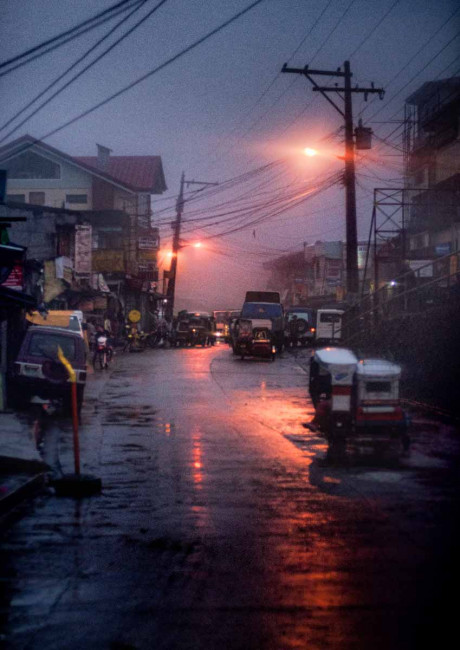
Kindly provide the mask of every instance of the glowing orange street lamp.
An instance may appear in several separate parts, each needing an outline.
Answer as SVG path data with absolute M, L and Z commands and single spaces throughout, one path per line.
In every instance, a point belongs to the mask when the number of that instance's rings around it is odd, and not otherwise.
M 309 157 L 313 157 L 317 155 L 318 154 L 317 150 L 307 147 L 305 148 L 304 149 L 304 154 Z

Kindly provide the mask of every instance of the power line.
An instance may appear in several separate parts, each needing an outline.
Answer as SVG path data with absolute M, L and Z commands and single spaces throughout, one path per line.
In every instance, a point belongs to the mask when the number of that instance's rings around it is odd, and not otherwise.
M 3 142 L 29 120 L 87 71 L 97 63 L 124 40 L 164 4 L 168 0 L 162 0 L 145 16 L 124 34 L 120 37 L 97 57 L 69 80 L 60 88 L 22 120 L 19 124 L 7 133 L 0 141 Z M 111 36 L 114 32 L 145 4 L 149 0 L 143 0 L 132 11 L 114 26 L 111 30 L 86 52 L 63 73 L 52 82 L 38 95 L 3 125 L 0 128 L 2 130 L 11 123 L 55 85 L 100 45 L 105 40 Z
M 309 62 L 311 64 L 327 43 L 332 35 L 336 30 L 345 17 L 351 9 L 356 0 L 351 0 L 350 2 L 335 25 L 330 31 L 327 37 L 326 37 Z
M 35 144 L 40 142 L 50 137 L 102 107 L 117 98 L 176 61 L 224 29 L 264 1 L 265 0 L 256 0 L 244 9 L 240 11 L 217 27 L 209 32 L 181 51 L 128 85 L 97 104 L 52 130 L 40 138 L 25 146 L 21 151 L 26 151 Z
M 430 42 L 441 32 L 444 27 L 450 23 L 456 15 L 460 12 L 460 8 L 458 8 L 440 25 L 412 56 L 406 63 L 385 85 L 386 89 L 395 82 L 395 81 L 419 55 L 421 52 L 425 51 Z M 372 106 L 372 104 L 377 100 L 373 99 L 365 106 L 361 112 L 361 115 Z M 388 105 L 390 101 L 387 101 L 384 107 Z
M 133 4 L 129 4 L 133 0 L 123 0 L 117 4 L 92 18 L 87 20 L 73 28 L 64 32 L 21 54 L 0 64 L 0 69 L 7 66 L 16 61 L 19 61 L 16 65 L 0 73 L 0 76 L 4 76 L 44 55 L 81 36 L 104 23 L 123 12 L 128 10 L 133 6 L 139 3 L 140 0 L 136 0 Z M 24 61 L 20 60 L 36 52 L 37 53 Z M 51 45 L 48 49 L 44 49 L 47 45 Z M 50 44 L 55 43 L 55 45 Z
M 264 112 L 261 116 L 248 126 L 244 133 L 239 135 L 239 140 L 252 130 L 271 110 L 291 88 L 295 84 L 295 79 L 289 85 L 273 103 L 268 110 Z M 329 1 L 324 8 L 316 20 L 287 60 L 290 61 L 300 49 L 308 37 L 313 31 L 323 16 L 330 6 L 335 0 L 329 0 Z M 250 115 L 272 88 L 282 73 L 278 72 L 266 88 L 246 113 Z M 239 124 L 229 132 L 224 138 L 228 140 L 240 127 Z M 233 146 L 230 146 L 224 154 L 231 150 Z M 219 143 L 216 147 L 220 147 Z M 294 119 L 297 120 L 298 116 Z
M 402 0 L 396 0 L 387 11 L 372 29 L 368 33 L 360 43 L 346 59 L 351 59 L 361 48 L 369 39 L 375 32 L 385 20 L 388 16 L 393 10 Z

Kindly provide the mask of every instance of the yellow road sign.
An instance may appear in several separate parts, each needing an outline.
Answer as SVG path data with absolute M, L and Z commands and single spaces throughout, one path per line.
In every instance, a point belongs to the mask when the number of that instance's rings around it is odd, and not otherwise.
M 134 309 L 130 311 L 128 315 L 128 319 L 133 323 L 136 323 L 140 321 L 141 317 L 141 313 L 137 310 Z

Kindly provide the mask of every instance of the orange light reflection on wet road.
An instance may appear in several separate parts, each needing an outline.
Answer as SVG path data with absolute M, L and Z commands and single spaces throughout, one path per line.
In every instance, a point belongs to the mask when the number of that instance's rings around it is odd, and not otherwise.
M 195 430 L 192 436 L 193 445 L 192 448 L 192 474 L 194 483 L 196 487 L 201 487 L 203 480 L 203 475 L 202 468 L 203 470 L 202 452 L 201 431 Z

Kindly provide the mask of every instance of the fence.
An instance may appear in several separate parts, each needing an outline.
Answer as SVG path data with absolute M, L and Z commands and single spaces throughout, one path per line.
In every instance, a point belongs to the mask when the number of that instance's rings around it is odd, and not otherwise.
M 408 271 L 396 277 L 384 286 L 364 296 L 359 302 L 347 309 L 344 315 L 343 330 L 343 339 L 346 344 L 352 345 L 363 339 L 368 339 L 376 329 L 380 329 L 382 321 L 388 321 L 392 319 L 399 319 L 403 316 L 419 316 L 447 304 L 460 301 L 460 251 L 452 253 L 420 265 L 416 269 Z

